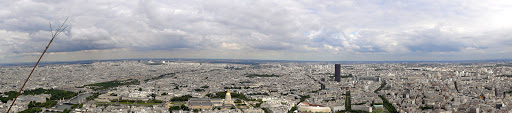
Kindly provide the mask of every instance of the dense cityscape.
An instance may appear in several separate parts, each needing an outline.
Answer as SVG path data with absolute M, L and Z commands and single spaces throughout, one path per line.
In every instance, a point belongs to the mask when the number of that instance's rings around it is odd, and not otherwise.
M 10 112 L 70 112 L 83 113 L 88 112 L 181 113 L 289 113 L 293 112 L 308 113 L 314 112 L 391 113 L 415 113 L 419 112 L 438 113 L 457 113 L 461 112 L 482 113 L 511 112 L 512 108 L 512 62 L 505 61 L 483 62 L 350 62 L 346 63 L 326 62 L 294 62 L 290 61 L 256 62 L 238 62 L 186 60 L 124 60 L 119 61 L 98 61 L 91 63 L 51 64 L 38 67 Z M 0 112 L 6 112 L 24 79 L 31 70 L 30 66 L 13 65 L 0 67 Z

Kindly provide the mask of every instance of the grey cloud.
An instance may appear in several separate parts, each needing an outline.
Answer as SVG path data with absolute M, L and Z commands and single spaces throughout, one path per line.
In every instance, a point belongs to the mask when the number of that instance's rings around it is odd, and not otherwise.
M 401 41 L 403 45 L 411 51 L 416 52 L 457 52 L 463 50 L 464 48 L 471 47 L 477 49 L 482 49 L 486 48 L 485 45 L 478 46 L 471 43 L 473 41 L 470 41 L 472 37 L 464 37 L 465 34 L 453 33 L 449 31 L 440 31 L 442 26 L 438 26 L 433 28 L 424 30 L 420 30 L 409 33 L 398 34 L 397 36 L 402 37 L 407 37 L 406 40 Z
M 348 31 L 339 30 L 328 28 L 323 28 L 317 31 L 308 33 L 308 37 L 309 37 L 311 42 L 314 42 L 311 44 L 309 44 L 313 47 L 324 47 L 324 44 L 335 47 L 339 47 L 343 49 L 344 51 L 365 52 L 385 52 L 385 50 L 378 44 L 374 41 L 379 40 L 375 37 L 372 37 L 371 33 L 373 32 L 369 31 Z
M 126 1 L 103 1 L 99 0 L 77 1 L 1 1 L 0 7 L 0 27 L 1 45 L 0 54 L 18 54 L 34 52 L 40 52 L 49 39 L 48 30 L 48 20 L 57 23 L 70 15 L 69 29 L 57 39 L 51 48 L 51 52 L 62 52 L 88 50 L 124 48 L 139 51 L 165 50 L 172 51 L 179 49 L 202 50 L 224 50 L 223 46 L 259 52 L 269 50 L 280 52 L 292 52 L 305 53 L 315 51 L 330 53 L 336 55 L 332 50 L 345 53 L 386 54 L 401 54 L 433 53 L 446 52 L 465 52 L 469 50 L 491 50 L 495 52 L 499 49 L 509 47 L 510 43 L 505 43 L 510 36 L 478 23 L 486 22 L 486 14 L 492 14 L 496 9 L 484 9 L 489 6 L 495 6 L 499 9 L 507 9 L 498 2 L 478 3 L 481 1 L 407 1 L 399 0 L 378 2 L 353 0 L 345 1 L 290 1 L 286 0 L 276 1 L 239 1 L 231 0 L 209 1 L 160 1 L 154 0 Z M 452 29 L 464 29 L 462 30 L 448 30 L 432 27 L 436 25 Z M 490 41 L 484 37 L 494 37 Z

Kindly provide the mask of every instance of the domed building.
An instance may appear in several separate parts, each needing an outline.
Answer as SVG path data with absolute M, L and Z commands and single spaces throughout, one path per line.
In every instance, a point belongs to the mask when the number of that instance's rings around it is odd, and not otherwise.
M 231 99 L 231 95 L 229 91 L 228 89 L 225 95 L 225 98 L 223 103 L 225 104 L 223 105 L 234 105 L 234 103 Z
M 225 99 L 224 99 L 222 108 L 225 109 L 230 109 L 234 107 L 235 107 L 234 101 L 231 99 L 231 95 L 229 90 L 228 89 L 225 95 Z

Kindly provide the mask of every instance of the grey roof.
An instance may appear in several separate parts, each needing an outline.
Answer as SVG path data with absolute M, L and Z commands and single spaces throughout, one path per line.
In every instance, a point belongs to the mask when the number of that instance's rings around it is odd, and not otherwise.
M 212 106 L 212 103 L 210 102 L 189 102 L 189 105 L 192 106 Z

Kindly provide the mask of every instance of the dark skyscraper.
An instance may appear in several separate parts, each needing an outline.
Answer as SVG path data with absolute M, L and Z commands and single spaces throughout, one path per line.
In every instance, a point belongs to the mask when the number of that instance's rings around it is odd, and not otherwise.
M 340 77 L 341 79 L 340 74 L 341 74 L 340 71 L 341 65 L 339 64 L 335 64 L 335 81 L 340 82 Z

